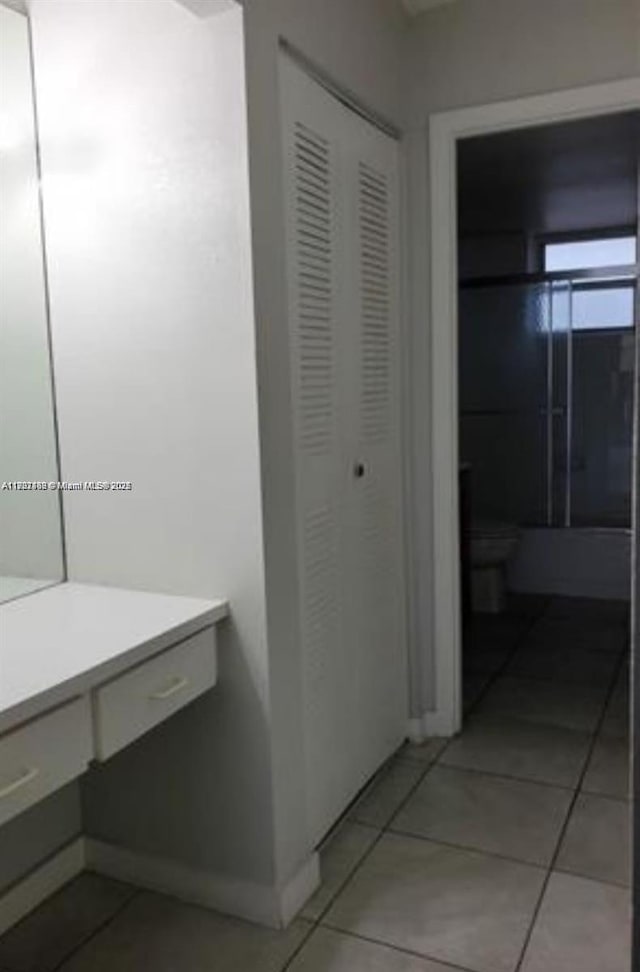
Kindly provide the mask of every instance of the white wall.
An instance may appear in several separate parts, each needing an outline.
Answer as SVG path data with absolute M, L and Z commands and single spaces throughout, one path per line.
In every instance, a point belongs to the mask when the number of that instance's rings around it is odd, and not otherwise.
M 640 73 L 640 8 L 635 0 L 486 0 L 459 0 L 459 2 L 436 9 L 416 19 L 407 42 L 408 116 L 412 125 L 421 124 L 428 113 L 630 77 Z
M 0 203 L 3 213 L 0 222 L 0 481 L 58 481 L 45 294 L 29 44 L 27 17 L 0 5 Z M 59 498 L 55 491 L 15 491 L 0 489 L 0 576 L 59 580 L 63 574 Z M 0 600 L 5 591 L 0 579 Z
M 414 525 L 414 651 L 422 670 L 421 709 L 430 709 L 433 704 L 433 576 L 431 460 L 431 356 L 430 339 L 428 143 L 426 134 L 428 117 L 434 112 L 509 99 L 624 78 L 640 76 L 640 7 L 636 0 L 463 0 L 440 7 L 419 17 L 407 37 L 405 63 L 408 182 L 412 217 L 410 261 L 411 277 L 411 377 L 413 422 L 412 433 L 412 521 Z
M 401 115 L 400 44 L 406 21 L 394 0 L 248 2 L 245 6 L 257 325 L 254 333 L 251 281 L 244 88 L 239 10 L 202 20 L 170 0 L 31 0 L 41 121 L 63 471 L 65 478 L 132 480 L 131 494 L 71 494 L 65 498 L 70 574 L 72 579 L 205 596 L 223 594 L 231 598 L 233 621 L 222 637 L 220 687 L 83 782 L 84 824 L 91 835 L 143 852 L 156 853 L 246 886 L 281 887 L 309 852 L 303 788 L 294 550 L 291 516 L 292 476 L 283 250 L 284 241 L 277 76 L 279 35 L 287 37 L 372 107 L 398 121 Z M 269 562 L 269 649 L 267 653 L 255 362 L 257 335 L 265 540 Z
M 264 583 L 241 11 L 237 8 L 206 21 L 167 0 L 33 0 L 32 9 L 41 128 L 46 222 L 49 236 L 52 318 L 64 477 L 131 481 L 130 493 L 73 493 L 66 496 L 65 515 L 71 579 L 204 597 L 222 595 L 231 599 L 232 620 L 220 637 L 220 687 L 152 735 L 88 777 L 83 787 L 85 829 L 94 836 L 235 879 L 269 886 L 273 876 L 268 677 Z

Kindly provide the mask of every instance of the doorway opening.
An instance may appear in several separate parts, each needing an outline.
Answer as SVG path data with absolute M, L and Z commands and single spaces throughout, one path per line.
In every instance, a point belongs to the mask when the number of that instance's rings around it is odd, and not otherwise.
M 554 723 L 547 686 L 508 681 L 502 703 L 495 687 L 481 703 L 493 676 L 542 679 L 556 683 L 608 687 L 615 670 L 612 643 L 622 655 L 621 626 L 627 633 L 630 612 L 635 364 L 635 295 L 637 284 L 638 142 L 640 111 L 462 139 L 458 144 L 458 417 L 463 636 L 463 710 L 478 706 L 518 716 L 529 711 L 519 692 L 536 688 L 539 713 L 528 712 L 532 720 Z M 569 699 L 560 698 L 557 718 L 570 728 Z M 595 715 L 573 720 L 577 729 L 593 729 Z M 578 651 L 604 647 L 611 648 L 608 658 Z
M 439 565 L 434 577 L 433 624 L 434 703 L 429 707 L 429 716 L 442 735 L 455 734 L 462 726 L 461 671 L 461 604 L 458 421 L 458 299 L 456 157 L 458 144 L 466 138 L 537 127 L 562 122 L 605 117 L 638 111 L 636 81 L 622 81 L 469 108 L 464 108 L 433 115 L 429 122 L 430 205 L 429 210 L 430 245 L 431 375 L 431 437 L 433 509 L 433 561 Z
M 432 117 L 429 126 L 431 275 L 432 446 L 434 514 L 433 525 L 434 562 L 438 565 L 434 583 L 434 635 L 435 703 L 433 717 L 445 734 L 456 735 L 463 727 L 462 682 L 462 591 L 460 563 L 460 512 L 458 430 L 458 301 L 456 156 L 464 139 L 638 112 L 637 84 L 631 80 L 447 112 Z M 596 923 L 602 931 L 604 912 L 612 918 L 607 939 L 593 943 L 594 968 L 603 967 L 602 961 L 617 969 L 629 968 L 629 910 L 629 888 L 563 872 L 557 850 L 568 834 L 567 823 L 582 800 L 580 779 L 570 794 L 561 834 L 556 836 L 540 900 L 530 929 L 526 948 L 540 946 L 539 933 L 548 944 L 550 934 L 567 943 L 572 933 L 558 902 L 567 901 L 581 932 Z M 558 601 L 550 623 L 567 622 L 561 615 L 567 602 Z M 628 835 L 629 806 L 623 808 L 620 830 Z M 465 745 L 465 732 L 446 749 L 455 758 L 454 746 Z M 616 690 L 623 710 L 629 699 L 625 687 Z M 579 845 L 590 846 L 579 828 L 573 831 Z M 493 733 L 493 742 L 505 743 L 509 737 L 503 732 Z M 584 629 L 589 608 L 584 603 L 580 614 Z M 580 771 L 581 778 L 594 753 L 590 750 Z M 526 748 L 518 747 L 515 756 L 520 759 Z M 634 487 L 634 505 L 637 511 L 637 483 Z M 631 614 L 637 613 L 632 592 Z M 522 821 L 515 827 L 521 840 Z M 602 700 L 599 721 L 608 700 Z M 509 209 L 509 201 L 505 197 L 502 208 Z M 505 831 L 511 817 L 505 815 Z
M 627 913 L 630 878 L 629 681 L 634 448 L 638 262 L 638 143 L 640 112 L 625 112 L 457 139 L 457 271 L 453 278 L 454 364 L 454 448 L 460 559 L 459 670 L 464 690 L 455 728 L 464 731 L 447 749 L 446 764 L 468 775 L 481 817 L 483 799 L 491 800 L 503 825 L 492 849 L 525 862 L 527 833 L 548 841 L 543 905 L 572 880 L 571 897 L 580 896 L 584 880 L 603 903 L 615 895 L 621 929 Z M 508 826 L 511 812 L 522 824 Z

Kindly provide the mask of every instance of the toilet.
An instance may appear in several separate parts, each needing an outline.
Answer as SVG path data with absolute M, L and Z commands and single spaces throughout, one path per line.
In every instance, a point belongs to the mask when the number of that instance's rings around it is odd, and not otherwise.
M 490 522 L 480 522 L 471 524 L 470 537 L 471 582 L 471 600 L 473 612 L 496 614 L 503 612 L 506 608 L 506 567 L 517 548 L 520 535 L 519 528 L 513 524 Z

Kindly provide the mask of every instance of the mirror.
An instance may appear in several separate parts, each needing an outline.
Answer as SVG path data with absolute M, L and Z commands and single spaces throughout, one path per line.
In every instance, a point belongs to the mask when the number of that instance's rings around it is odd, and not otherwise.
M 51 360 L 45 261 L 42 229 L 38 156 L 28 20 L 24 14 L 0 3 L 0 602 L 13 599 L 63 580 L 65 576 L 58 455 Z

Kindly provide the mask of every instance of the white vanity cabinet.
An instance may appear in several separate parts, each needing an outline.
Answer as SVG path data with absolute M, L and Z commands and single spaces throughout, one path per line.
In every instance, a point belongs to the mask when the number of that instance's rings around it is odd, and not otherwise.
M 96 759 L 106 759 L 189 703 L 215 685 L 217 669 L 216 660 L 215 631 L 212 627 L 206 629 L 128 671 L 93 691 L 93 701 Z
M 0 737 L 0 825 L 85 772 L 93 755 L 90 704 L 87 696 L 83 696 L 27 723 Z
M 67 583 L 0 606 L 0 826 L 84 772 L 92 760 L 107 759 L 213 687 L 217 679 L 216 624 L 228 615 L 228 603 Z

